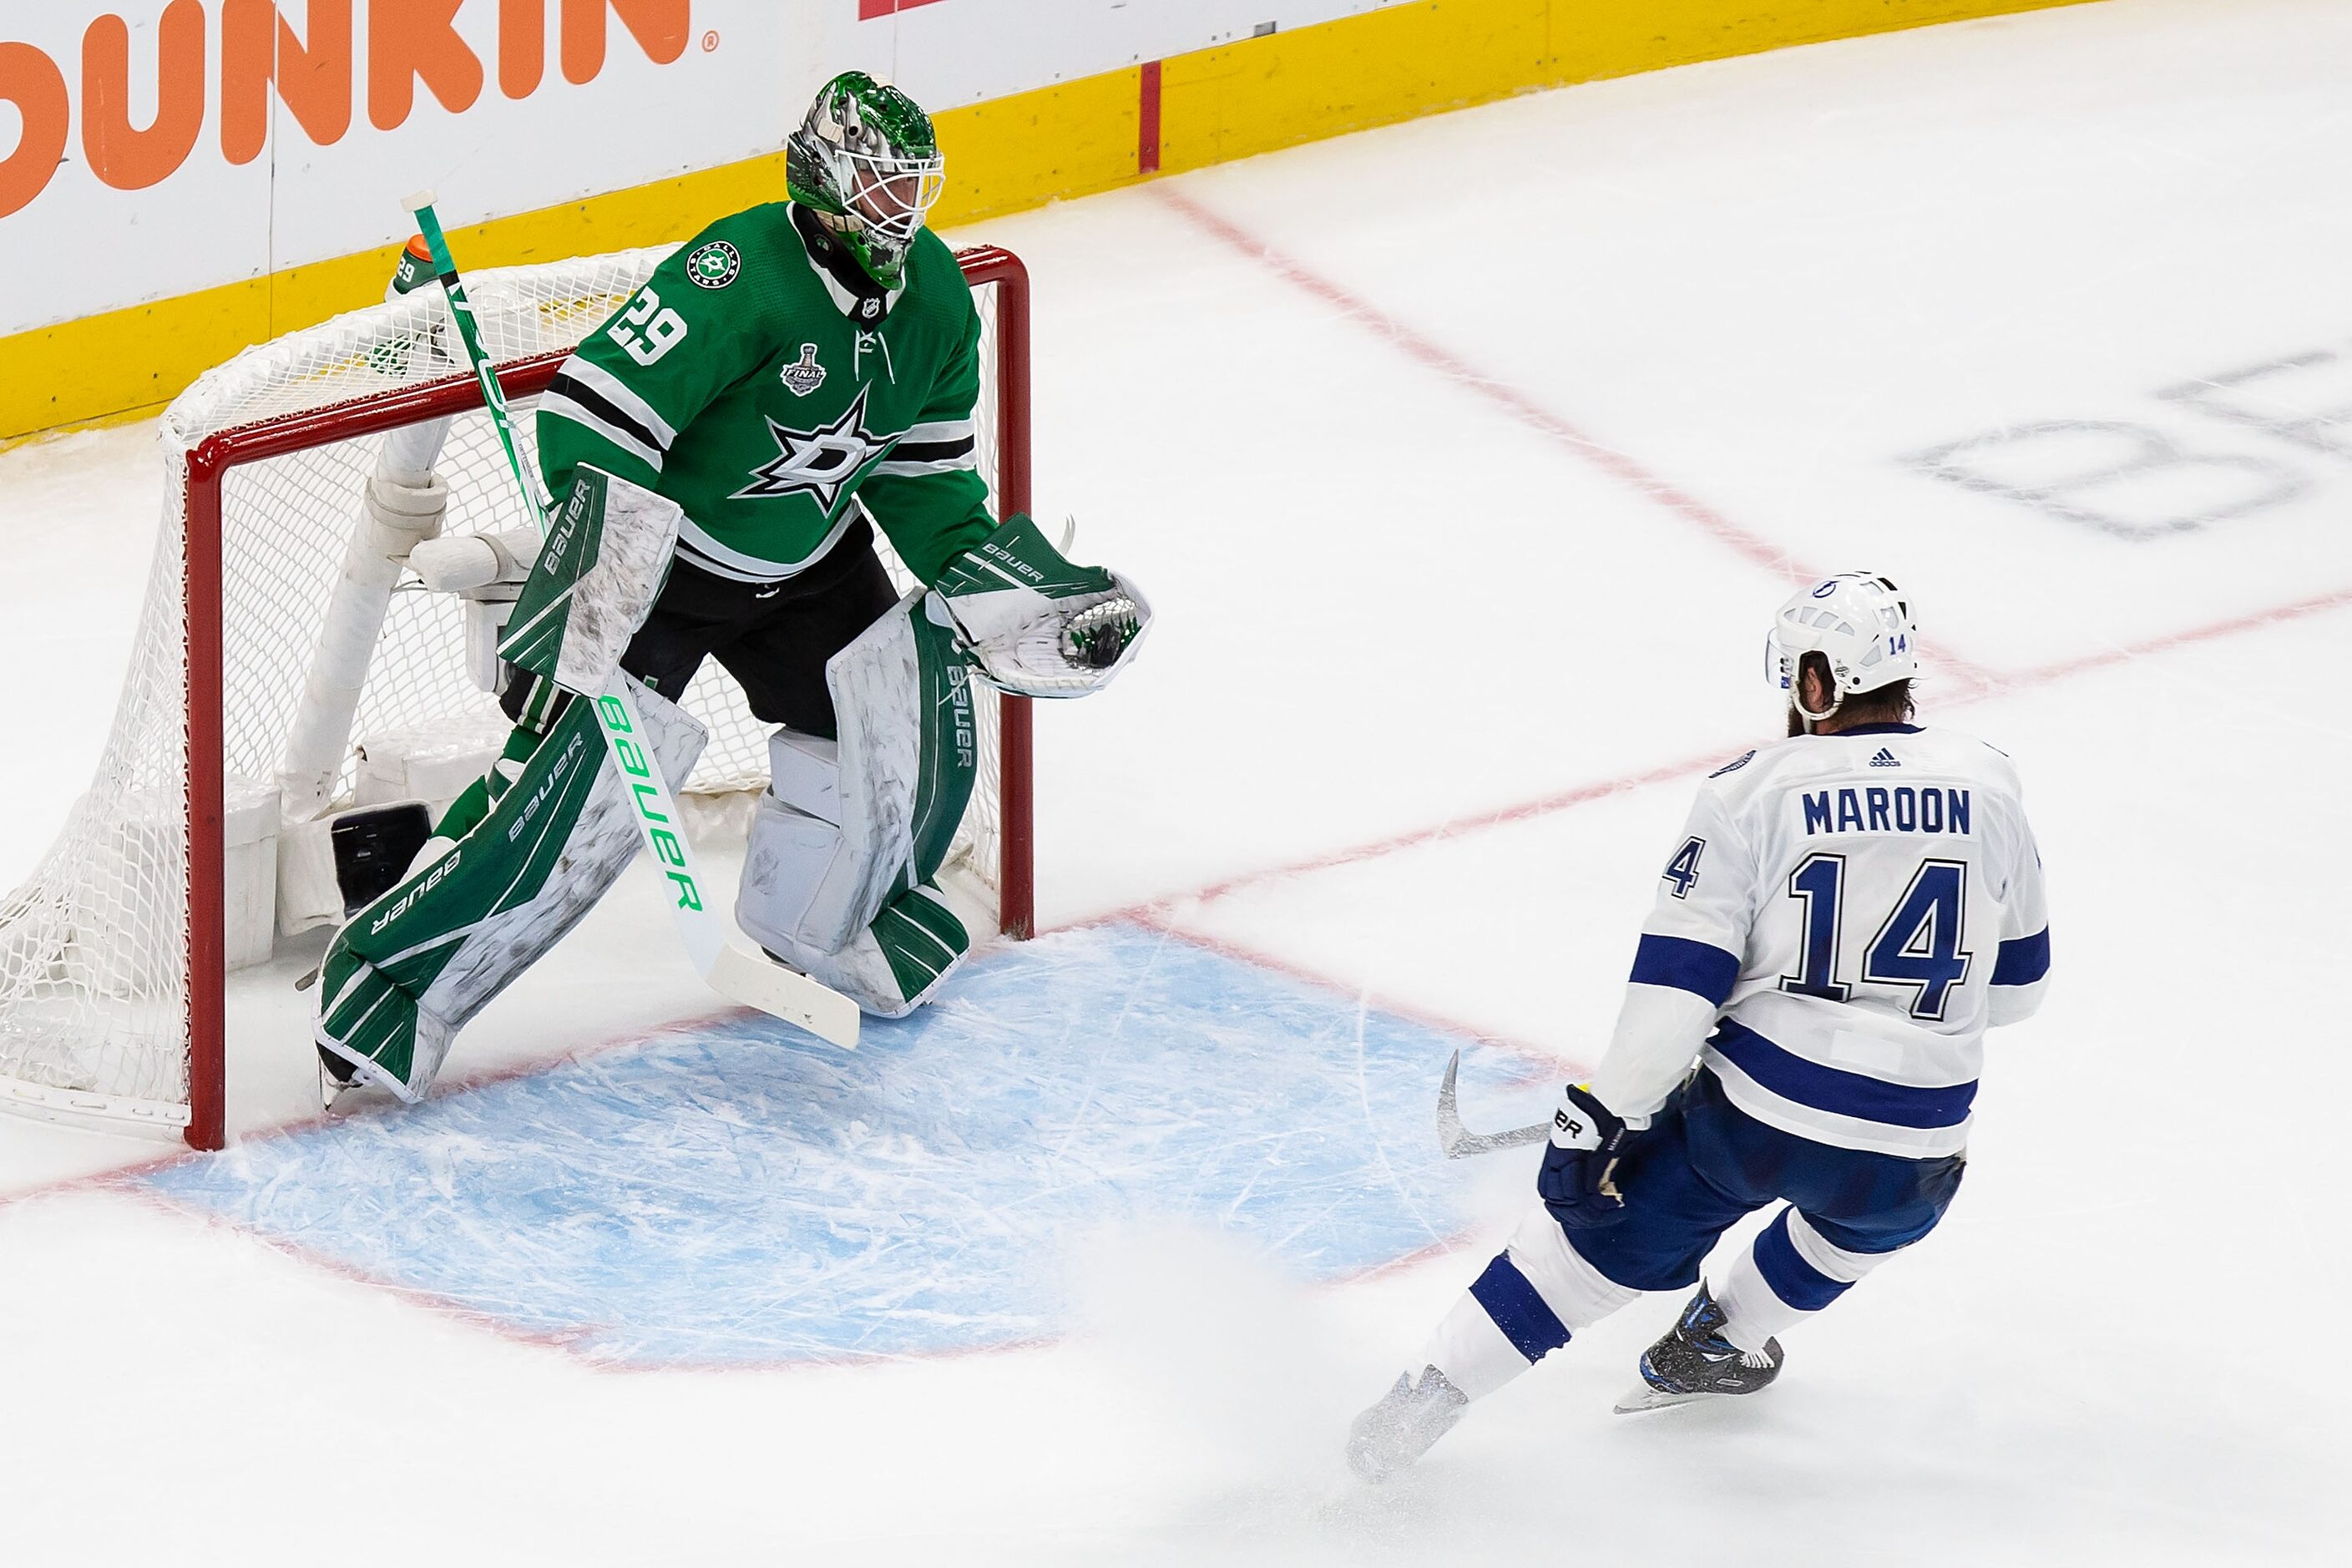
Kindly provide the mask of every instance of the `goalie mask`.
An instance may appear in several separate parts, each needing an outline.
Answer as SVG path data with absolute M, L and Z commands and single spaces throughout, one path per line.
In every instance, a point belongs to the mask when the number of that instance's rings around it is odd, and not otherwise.
M 1767 641 L 1767 676 L 1811 720 L 1828 716 L 1805 711 L 1795 682 L 1802 655 L 1816 651 L 1825 656 L 1840 701 L 1845 696 L 1872 690 L 1916 676 L 1916 631 L 1906 601 L 1890 579 L 1863 572 L 1836 574 L 1797 593 L 1779 608 Z
M 900 89 L 863 72 L 846 71 L 821 88 L 801 127 L 787 139 L 787 186 L 793 199 L 815 213 L 869 277 L 888 289 L 900 285 L 908 251 L 944 187 L 943 163 L 930 121 L 923 110 Z

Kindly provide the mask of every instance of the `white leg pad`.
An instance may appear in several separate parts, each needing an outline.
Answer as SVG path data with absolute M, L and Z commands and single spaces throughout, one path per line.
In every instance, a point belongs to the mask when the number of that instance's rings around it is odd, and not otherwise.
M 928 1001 L 970 952 L 972 925 L 937 884 L 926 883 L 898 897 L 837 952 L 827 952 L 794 944 L 770 949 L 784 961 L 826 986 L 851 998 L 867 1015 L 892 1018 L 903 1016 Z
M 740 928 L 762 946 L 814 974 L 797 953 L 847 955 L 896 901 L 932 877 L 968 800 L 975 761 L 969 689 L 948 633 L 912 618 L 917 598 L 910 595 L 830 660 L 826 670 L 840 734 L 837 743 L 782 730 L 771 738 L 771 786 L 754 819 L 736 912 Z M 896 938 L 887 931 L 881 937 L 886 951 L 897 949 Z M 935 918 L 927 905 L 918 912 L 925 922 Z
M 845 800 L 838 742 L 779 729 L 770 739 L 771 785 L 760 800 L 749 841 L 737 911 L 738 922 L 746 932 L 773 952 L 797 949 L 834 953 L 847 945 L 876 911 L 863 907 L 875 879 L 875 860 L 888 847 L 867 830 L 875 816 L 861 799 Z M 855 796 L 868 781 L 852 774 L 846 788 Z

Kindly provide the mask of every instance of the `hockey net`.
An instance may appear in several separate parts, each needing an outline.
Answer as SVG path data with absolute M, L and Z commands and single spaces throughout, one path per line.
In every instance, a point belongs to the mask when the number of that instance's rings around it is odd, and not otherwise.
M 444 533 L 503 531 L 526 522 L 478 390 L 452 354 L 446 306 L 436 288 L 250 349 L 197 381 L 163 416 L 165 504 L 128 677 L 95 779 L 32 877 L 0 902 L 0 1109 L 181 1131 L 196 1147 L 219 1147 L 225 1132 L 226 971 L 267 956 L 276 914 L 258 940 L 226 935 L 253 897 L 256 836 L 320 811 L 278 787 L 298 728 L 319 729 L 305 681 L 336 631 L 329 623 L 364 493 L 385 442 L 446 421 L 434 470 L 449 487 Z M 404 578 L 390 594 L 380 636 L 354 656 L 365 675 L 323 774 L 328 812 L 365 801 L 368 743 L 468 760 L 504 733 L 495 700 L 468 673 L 463 605 Z M 572 346 L 604 322 L 668 252 L 667 247 L 473 274 L 467 284 L 487 353 L 498 363 L 528 458 L 536 399 Z M 1027 707 L 976 686 L 982 776 L 951 860 L 994 900 L 1003 930 L 1025 936 L 1031 921 Z M 1029 507 L 1026 274 L 1012 255 L 986 247 L 960 254 L 984 321 L 979 458 L 1000 514 Z M 684 699 L 711 738 L 685 792 L 712 801 L 765 784 L 768 729 L 751 718 L 733 680 L 710 661 Z M 877 530 L 877 542 L 902 591 L 912 581 Z

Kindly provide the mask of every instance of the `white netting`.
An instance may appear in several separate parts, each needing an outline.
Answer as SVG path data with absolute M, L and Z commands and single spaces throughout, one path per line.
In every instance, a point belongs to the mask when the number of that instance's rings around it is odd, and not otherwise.
M 314 446 L 229 469 L 222 480 L 222 756 L 230 816 L 278 772 L 383 435 L 339 439 L 333 427 L 403 391 L 457 375 L 441 291 L 434 288 L 260 346 L 204 375 L 163 416 L 164 512 L 129 674 L 96 778 L 32 878 L 0 902 L 0 1106 L 184 1122 L 188 1095 L 186 617 L 184 605 L 188 455 L 212 436 L 333 408 Z M 349 734 L 501 734 L 504 720 L 467 675 L 461 603 L 405 583 L 392 596 Z M 486 351 L 502 365 L 569 348 L 603 322 L 668 252 L 661 248 L 477 274 L 467 280 Z M 436 470 L 450 487 L 445 532 L 470 533 L 526 526 L 489 417 L 476 406 L 452 418 Z M 689 689 L 685 704 L 712 732 L 688 791 L 707 795 L 757 788 L 766 781 L 766 729 L 751 718 L 734 681 L 712 661 Z M 999 851 L 998 716 L 993 696 L 981 691 L 982 780 L 955 854 L 971 874 L 995 889 Z M 985 357 L 979 425 L 983 474 L 996 482 L 997 426 L 993 289 L 980 287 Z M 338 805 L 352 800 L 359 758 L 347 745 L 333 793 Z M 530 456 L 533 404 L 516 402 L 516 427 Z M 902 589 L 912 582 L 877 531 L 885 563 Z

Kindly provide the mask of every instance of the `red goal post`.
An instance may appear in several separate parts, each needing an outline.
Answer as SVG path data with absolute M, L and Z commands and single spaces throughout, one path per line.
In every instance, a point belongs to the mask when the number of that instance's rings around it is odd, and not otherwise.
M 481 390 L 459 370 L 384 391 L 219 427 L 185 447 L 179 606 L 184 617 L 184 981 L 185 1142 L 195 1149 L 220 1149 L 226 1140 L 229 947 L 226 934 L 228 730 L 236 721 L 227 693 L 229 555 L 225 531 L 234 477 L 257 465 L 481 409 Z M 1028 511 L 1032 500 L 1028 278 L 1020 258 L 996 247 L 959 251 L 962 271 L 982 302 L 992 343 L 982 412 L 984 447 L 992 443 L 992 503 L 999 515 Z M 996 699 L 993 874 L 1001 930 L 1017 940 L 1031 935 L 1034 921 L 1032 710 L 1023 699 Z M 88 1107 L 126 1094 L 153 1125 L 152 1091 L 88 1085 L 81 1107 L 62 1103 L 77 1089 L 48 1066 L 33 1075 L 0 1054 L 0 1077 L 27 1096 L 47 1096 L 58 1104 L 20 1106 L 38 1113 L 108 1115 Z M 543 393 L 570 353 L 569 345 L 509 359 L 493 344 L 501 385 L 510 401 Z M 64 841 L 33 882 L 74 874 Z M 0 971 L 0 1045 L 5 1045 L 9 1007 L 18 999 Z M 0 910 L 0 922 L 27 907 L 22 888 Z M 138 695 L 127 685 L 115 746 Z

